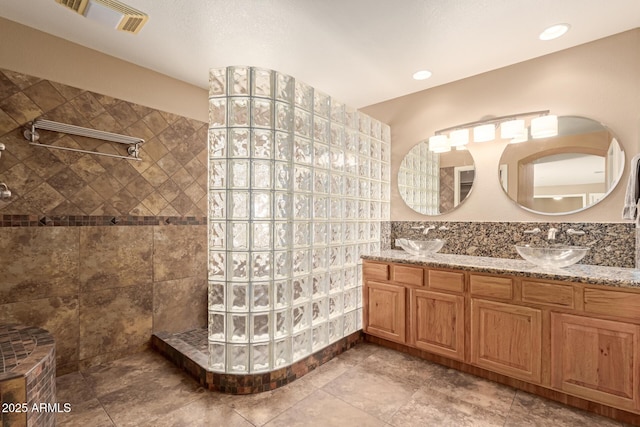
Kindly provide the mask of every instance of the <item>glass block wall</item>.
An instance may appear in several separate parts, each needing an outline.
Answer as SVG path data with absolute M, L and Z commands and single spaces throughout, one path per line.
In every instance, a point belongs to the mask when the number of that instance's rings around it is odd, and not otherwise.
M 211 371 L 242 374 L 266 372 L 287 366 L 360 329 L 362 322 L 360 253 L 378 250 L 380 245 L 380 223 L 390 219 L 390 128 L 283 73 L 251 67 L 230 67 L 210 71 L 209 127 L 209 362 Z
M 403 160 L 399 169 L 398 178 L 398 188 L 403 200 L 415 210 L 428 215 L 436 215 L 440 214 L 439 208 L 440 202 L 439 194 L 440 190 L 439 180 L 440 166 L 440 154 L 429 151 L 427 142 L 421 142 L 409 151 Z

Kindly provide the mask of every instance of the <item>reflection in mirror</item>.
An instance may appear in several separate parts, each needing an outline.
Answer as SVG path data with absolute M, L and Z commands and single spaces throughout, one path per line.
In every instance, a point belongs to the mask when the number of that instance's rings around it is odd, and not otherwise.
M 457 207 L 468 197 L 473 184 L 475 173 L 475 166 L 471 154 L 466 150 L 458 150 L 442 153 L 435 153 L 428 150 L 428 142 L 424 141 L 413 147 L 402 161 L 398 174 L 398 186 L 400 194 L 409 207 L 422 214 L 429 215 L 439 215 L 449 212 Z
M 587 208 L 597 203 L 611 192 L 620 179 L 624 169 L 625 157 L 620 145 L 610 130 L 601 124 L 588 118 L 573 116 L 558 117 L 558 136 L 544 139 L 530 139 L 521 143 L 511 143 L 504 149 L 500 162 L 499 178 L 504 191 L 513 200 L 523 208 L 542 214 L 562 214 L 573 213 Z

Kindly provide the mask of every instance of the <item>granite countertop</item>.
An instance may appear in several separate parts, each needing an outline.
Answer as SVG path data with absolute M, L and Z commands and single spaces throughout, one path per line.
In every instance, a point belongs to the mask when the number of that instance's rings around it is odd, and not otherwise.
M 460 268 L 467 271 L 496 274 L 506 274 L 515 276 L 554 280 L 561 280 L 574 282 L 622 287 L 629 287 L 640 288 L 640 270 L 628 268 L 607 267 L 582 264 L 576 264 L 565 268 L 551 269 L 539 267 L 524 260 L 516 259 L 495 258 L 445 254 L 437 253 L 427 257 L 419 257 L 413 256 L 402 250 L 384 250 L 376 253 L 364 254 L 360 257 L 365 260 L 411 264 L 437 268 Z

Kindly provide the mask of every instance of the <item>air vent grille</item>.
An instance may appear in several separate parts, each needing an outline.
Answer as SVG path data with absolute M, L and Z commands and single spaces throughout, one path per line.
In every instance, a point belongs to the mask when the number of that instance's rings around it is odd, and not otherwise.
M 125 17 L 119 28 L 124 31 L 132 32 L 133 33 L 137 33 L 138 31 L 147 20 L 139 17 Z
M 88 2 L 88 0 L 56 0 L 56 2 L 65 6 L 81 14 L 83 14 L 85 9 Z
M 148 15 L 116 0 L 54 0 L 58 3 L 65 6 L 82 15 L 86 15 L 87 7 L 90 2 L 110 9 L 122 15 L 122 18 L 116 28 L 119 30 L 132 33 L 138 33 L 143 26 L 149 19 Z

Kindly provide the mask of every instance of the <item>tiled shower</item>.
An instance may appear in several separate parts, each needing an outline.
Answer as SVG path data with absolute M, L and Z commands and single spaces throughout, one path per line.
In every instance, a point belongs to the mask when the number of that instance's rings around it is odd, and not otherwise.
M 379 250 L 381 240 L 381 224 L 390 220 L 390 128 L 289 76 L 275 71 L 250 67 L 229 67 L 210 71 L 209 128 L 209 226 L 208 301 L 209 367 L 212 371 L 241 374 L 267 372 L 290 365 L 360 329 L 362 320 L 360 253 Z

